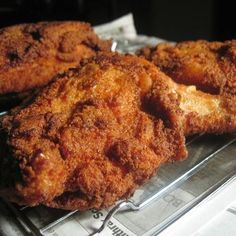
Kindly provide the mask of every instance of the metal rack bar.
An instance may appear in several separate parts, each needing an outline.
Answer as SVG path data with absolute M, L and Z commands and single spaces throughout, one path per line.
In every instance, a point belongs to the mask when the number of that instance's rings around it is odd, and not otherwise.
M 8 208 L 14 215 L 23 228 L 27 231 L 26 232 L 33 234 L 31 235 L 39 236 L 43 236 L 43 235 L 40 230 L 40 229 L 37 228 L 28 217 L 17 209 L 14 205 L 3 199 L 2 200 L 6 205 Z
M 71 216 L 77 212 L 79 211 L 78 210 L 72 211 L 58 219 L 48 224 L 39 230 L 42 232 L 44 232 L 49 229 L 60 223 Z
M 6 112 L 8 111 L 2 111 L 4 112 L 0 112 L 0 116 L 2 116 L 8 113 Z

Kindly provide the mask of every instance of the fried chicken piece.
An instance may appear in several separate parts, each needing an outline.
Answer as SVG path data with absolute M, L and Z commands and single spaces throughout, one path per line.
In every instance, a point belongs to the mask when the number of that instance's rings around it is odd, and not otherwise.
M 23 24 L 0 29 L 0 96 L 3 96 L 2 103 L 0 98 L 0 104 L 3 105 L 8 95 L 9 99 L 17 96 L 13 93 L 25 92 L 24 91 L 40 87 L 46 84 L 57 74 L 63 72 L 69 68 L 77 66 L 81 60 L 93 56 L 99 51 L 110 51 L 111 41 L 100 40 L 88 23 L 76 22 L 39 22 L 41 23 L 29 24 Z
M 229 94 L 236 95 L 236 40 L 221 42 L 210 42 L 202 40 L 192 41 L 180 42 L 175 45 L 168 43 L 161 43 L 154 47 L 146 47 L 137 52 L 138 55 L 144 57 L 148 60 L 153 62 L 156 65 L 166 74 L 178 83 L 182 83 L 188 85 L 194 85 L 199 89 L 205 92 L 208 92 L 212 94 Z
M 177 84 L 170 80 L 170 87 L 173 87 L 179 98 L 179 107 L 181 111 L 182 115 L 182 123 L 185 135 L 187 136 L 195 134 L 206 133 L 220 134 L 225 133 L 232 133 L 236 132 L 236 97 L 231 95 L 227 96 L 209 94 L 196 89 L 196 86 L 188 86 L 180 84 Z
M 187 123 L 185 131 L 186 135 L 202 132 L 216 133 L 231 132 L 235 132 L 236 88 L 236 40 L 221 42 L 209 42 L 200 40 L 196 41 L 182 42 L 175 45 L 164 43 L 159 44 L 155 47 L 147 47 L 140 50 L 137 54 L 144 57 L 156 65 L 166 74 L 178 83 L 195 86 L 184 89 L 186 94 L 182 93 L 182 97 L 185 101 L 182 107 L 183 111 L 190 108 L 186 106 L 191 106 L 190 110 L 197 110 L 187 115 Z M 205 110 L 207 101 L 210 101 L 209 108 Z M 196 99 L 199 95 L 199 100 Z
M 189 132 L 189 116 L 193 113 L 206 118 L 201 121 L 206 123 L 216 114 L 226 129 L 228 122 L 226 118 L 230 118 L 236 131 L 236 116 L 225 109 L 220 96 L 214 95 L 207 95 L 199 91 L 195 91 L 193 86 L 178 85 L 151 63 L 137 56 L 102 53 L 80 68 L 71 70 L 46 87 L 31 103 L 24 108 L 17 108 L 2 118 L 1 123 L 2 143 L 0 153 L 0 195 L 19 204 L 33 205 L 42 204 L 52 207 L 72 210 L 77 209 L 81 210 L 108 207 L 118 200 L 130 197 L 137 188 L 151 177 L 162 163 L 183 159 L 187 155 L 184 133 Z
M 118 200 L 129 197 L 135 189 L 150 178 L 162 163 L 185 158 L 187 154 L 185 146 L 185 139 L 182 129 L 179 125 L 179 115 L 176 109 L 177 98 L 165 81 L 167 76 L 162 73 L 151 63 L 135 56 L 114 54 L 102 54 L 79 69 L 71 70 L 46 87 L 31 104 L 23 108 L 16 108 L 1 119 L 0 172 L 0 195 L 5 198 L 18 203 L 32 206 L 40 204 L 70 210 L 108 207 Z M 160 117 L 156 108 L 158 104 L 162 106 L 161 110 L 166 112 L 164 120 Z

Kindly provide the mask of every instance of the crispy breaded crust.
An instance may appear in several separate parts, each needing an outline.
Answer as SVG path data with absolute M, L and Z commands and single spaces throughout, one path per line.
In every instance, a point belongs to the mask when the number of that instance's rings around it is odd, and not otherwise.
M 176 45 L 168 43 L 163 43 L 159 44 L 155 47 L 147 47 L 140 50 L 137 54 L 147 59 L 152 62 L 166 74 L 178 83 L 195 86 L 182 89 L 181 96 L 181 100 L 180 105 L 185 114 L 185 134 L 190 135 L 196 133 L 213 133 L 236 132 L 236 73 L 236 40 L 221 42 L 209 42 L 202 40 L 177 43 Z
M 60 76 L 52 82 L 37 95 L 35 99 L 22 107 L 16 108 L 1 119 L 0 124 L 0 190 L 0 195 L 19 204 L 32 205 L 44 204 L 48 206 L 72 210 L 77 209 L 84 210 L 92 208 L 101 208 L 110 206 L 118 200 L 129 197 L 137 188 L 151 177 L 162 163 L 183 159 L 187 154 L 184 134 L 204 132 L 219 133 L 236 131 L 236 113 L 235 104 L 229 103 L 233 100 L 226 96 L 208 94 L 198 90 L 193 86 L 187 86 L 178 84 L 173 81 L 153 64 L 142 58 L 130 55 L 123 55 L 112 53 L 103 53 L 90 60 L 79 68 L 73 69 Z
M 196 85 L 198 89 L 215 94 L 227 94 L 236 95 L 236 40 L 221 42 L 210 42 L 203 40 L 196 41 L 192 41 L 180 42 L 175 45 L 168 43 L 163 43 L 159 44 L 155 47 L 147 47 L 140 50 L 137 54 L 144 57 L 155 64 L 165 73 L 178 83 L 182 83 L 188 85 Z
M 111 42 L 99 39 L 89 24 L 80 22 L 41 22 L 33 24 L 23 24 L 0 29 L 0 95 L 8 93 L 24 91 L 45 85 L 51 80 L 53 76 L 79 64 L 82 59 L 92 57 L 99 51 L 110 51 Z
M 22 109 L 15 109 L 1 120 L 1 135 L 5 134 L 5 141 L 3 138 L 0 153 L 0 195 L 20 204 L 33 205 L 44 204 L 48 206 L 72 210 L 77 209 L 84 210 L 92 208 L 108 207 L 118 200 L 129 197 L 135 189 L 149 179 L 161 164 L 167 161 L 179 160 L 186 157 L 185 140 L 181 126 L 180 117 L 181 112 L 178 107 L 178 97 L 167 82 L 169 78 L 158 70 L 156 66 L 143 59 L 130 55 L 108 54 L 101 54 L 79 69 L 71 70 L 44 89 L 31 104 Z

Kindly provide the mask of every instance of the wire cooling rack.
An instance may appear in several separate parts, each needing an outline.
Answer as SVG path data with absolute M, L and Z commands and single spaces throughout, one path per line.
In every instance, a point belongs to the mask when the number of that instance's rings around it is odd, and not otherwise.
M 220 187 L 235 177 L 236 169 L 236 163 L 233 156 L 217 157 L 228 149 L 235 151 L 236 149 L 235 145 L 236 135 L 217 136 L 198 135 L 193 137 L 187 141 L 188 150 L 190 155 L 189 158 L 181 163 L 168 164 L 160 168 L 158 172 L 165 180 L 164 185 L 158 187 L 153 191 L 150 192 L 150 185 L 159 180 L 155 178 L 145 185 L 143 189 L 146 194 L 124 201 L 120 201 L 114 207 L 110 209 L 101 227 L 90 234 L 91 235 L 99 235 L 106 227 L 111 218 L 124 209 L 131 211 L 140 211 L 157 200 L 161 198 L 173 190 L 186 183 L 190 179 L 197 175 L 204 176 L 211 166 L 218 165 L 219 168 L 226 164 L 230 168 L 223 170 L 224 174 L 220 173 L 217 174 L 218 178 L 214 177 L 214 181 L 209 181 L 209 185 L 204 190 L 199 192 L 192 200 L 173 212 L 165 219 L 156 226 L 155 230 L 155 234 L 161 231 L 192 208 Z M 55 209 L 51 209 L 41 206 L 33 208 L 25 207 L 19 207 L 13 204 L 3 200 L 6 205 L 23 227 L 26 232 L 30 235 L 42 236 L 46 232 L 58 224 L 61 223 L 73 215 L 81 213 L 77 211 L 66 211 Z M 36 211 L 48 216 L 46 222 L 36 222 L 33 216 Z M 125 212 L 121 214 L 126 214 Z M 43 218 L 39 216 L 38 218 Z

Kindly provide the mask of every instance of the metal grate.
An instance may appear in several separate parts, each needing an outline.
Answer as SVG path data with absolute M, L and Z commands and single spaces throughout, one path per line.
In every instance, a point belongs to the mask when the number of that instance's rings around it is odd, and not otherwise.
M 177 173 L 174 173 L 173 178 L 168 180 L 164 186 L 162 186 L 154 192 L 140 199 L 133 199 L 126 201 L 121 201 L 109 211 L 101 227 L 95 232 L 90 235 L 97 235 L 104 230 L 111 218 L 119 211 L 125 208 L 131 211 L 139 211 L 154 201 L 180 185 L 192 176 L 200 171 L 212 160 L 218 156 L 216 155 L 224 150 L 236 141 L 236 135 L 231 135 L 215 137 L 204 135 L 205 136 L 200 135 L 193 137 L 187 141 L 188 148 L 191 156 L 185 161 L 181 165 L 183 165 L 181 169 L 177 169 Z M 34 208 L 24 207 L 20 208 L 13 204 L 5 201 L 5 203 L 20 223 L 28 233 L 39 236 L 43 236 L 46 231 L 67 219 L 76 213 L 81 214 L 77 211 L 66 211 L 54 209 L 50 209 L 42 206 Z M 214 184 L 188 204 L 173 214 L 159 225 L 159 227 L 155 232 L 158 233 L 193 207 L 224 184 L 235 176 L 235 167 L 225 175 L 222 177 Z M 36 212 L 40 207 L 44 214 L 49 216 L 46 222 L 35 222 L 32 219 L 32 213 Z M 203 152 L 203 156 L 198 156 L 197 160 L 194 161 L 194 153 L 198 148 L 202 149 L 202 145 L 206 145 L 206 140 L 208 148 Z M 165 165 L 158 171 L 165 173 Z M 179 165 L 178 163 L 171 165 L 174 166 Z M 147 184 L 144 189 L 149 185 Z

